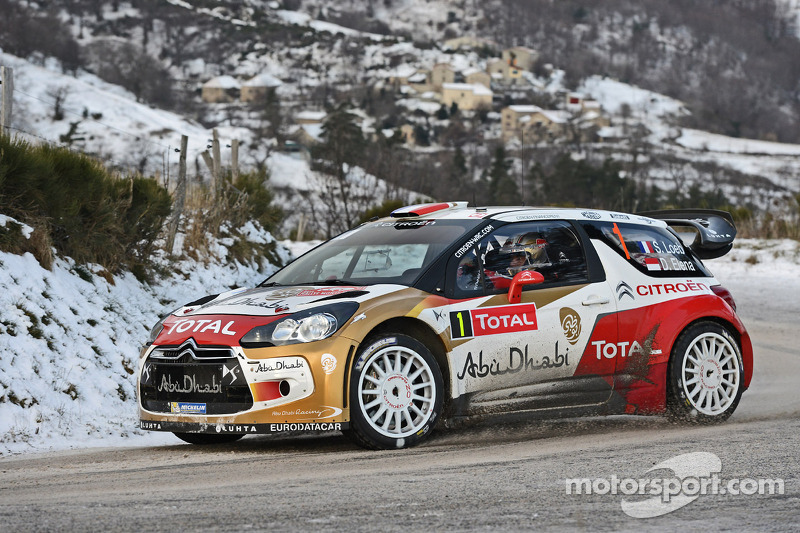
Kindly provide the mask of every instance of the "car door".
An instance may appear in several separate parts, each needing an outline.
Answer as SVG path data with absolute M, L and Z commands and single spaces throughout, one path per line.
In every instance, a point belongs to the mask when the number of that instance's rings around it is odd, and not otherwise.
M 511 409 L 541 409 L 602 403 L 609 398 L 613 384 L 614 362 L 603 357 L 595 358 L 596 347 L 589 344 L 597 323 L 603 318 L 603 340 L 614 343 L 618 337 L 615 318 L 616 304 L 596 256 L 587 257 L 586 240 L 580 230 L 567 221 L 553 220 L 511 223 L 496 228 L 471 248 L 461 247 L 448 264 L 448 291 L 455 301 L 448 308 L 452 349 L 450 355 L 452 388 L 455 396 L 469 399 L 469 413 L 487 412 L 502 404 Z M 519 302 L 511 303 L 507 294 L 514 275 L 527 269 L 539 272 L 544 278 L 543 282 L 525 286 Z

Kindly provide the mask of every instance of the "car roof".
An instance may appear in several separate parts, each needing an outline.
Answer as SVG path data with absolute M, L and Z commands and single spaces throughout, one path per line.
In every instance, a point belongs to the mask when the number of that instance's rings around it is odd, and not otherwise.
M 508 206 L 467 207 L 467 202 L 442 202 L 406 206 L 393 211 L 389 218 L 403 219 L 488 219 L 506 222 L 545 220 L 606 221 L 612 222 L 645 224 L 662 227 L 668 226 L 664 221 L 634 214 L 595 209 L 554 207 Z

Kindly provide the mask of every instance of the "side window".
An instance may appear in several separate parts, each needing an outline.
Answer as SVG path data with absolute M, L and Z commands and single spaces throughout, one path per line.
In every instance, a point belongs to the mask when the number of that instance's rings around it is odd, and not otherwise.
M 597 235 L 639 270 L 655 277 L 678 277 L 707 276 L 708 274 L 701 262 L 687 249 L 676 235 L 663 228 L 621 223 L 593 223 L 586 230 L 593 238 Z
M 526 270 L 534 270 L 544 275 L 545 281 L 543 285 L 529 286 L 525 289 L 569 283 L 582 283 L 588 281 L 586 261 L 579 239 L 571 225 L 561 221 L 543 221 L 509 224 L 505 225 L 493 231 L 468 250 L 459 250 L 456 260 L 452 262 L 455 278 L 455 297 L 465 297 L 506 292 L 515 274 Z

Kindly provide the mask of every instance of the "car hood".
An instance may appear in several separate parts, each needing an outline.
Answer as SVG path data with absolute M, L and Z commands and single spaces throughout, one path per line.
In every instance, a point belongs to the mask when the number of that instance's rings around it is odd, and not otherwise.
M 367 286 L 305 286 L 258 287 L 251 289 L 239 289 L 221 294 L 214 299 L 199 307 L 187 306 L 175 312 L 175 316 L 214 315 L 234 315 L 271 316 L 297 312 L 317 306 L 340 301 L 355 301 L 360 302 L 408 288 L 406 286 L 382 284 Z

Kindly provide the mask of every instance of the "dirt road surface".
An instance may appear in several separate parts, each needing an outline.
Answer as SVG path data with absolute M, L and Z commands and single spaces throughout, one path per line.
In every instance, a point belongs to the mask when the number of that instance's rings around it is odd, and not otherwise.
M 741 311 L 753 339 L 757 364 L 754 379 L 732 418 L 724 424 L 706 427 L 672 425 L 665 418 L 628 416 L 489 424 L 439 432 L 428 444 L 411 450 L 374 452 L 359 449 L 339 435 L 292 438 L 250 436 L 235 444 L 203 448 L 184 445 L 143 448 L 95 449 L 13 457 L 0 459 L 0 531 L 277 531 L 300 530 L 399 531 L 559 530 L 588 531 L 726 530 L 779 531 L 800 530 L 800 351 L 797 315 L 768 316 L 746 308 Z M 647 473 L 652 467 L 679 454 L 710 451 L 721 459 L 721 480 L 783 480 L 784 494 L 705 494 L 670 514 L 646 519 L 634 518 L 623 512 L 622 501 L 648 498 L 618 494 L 566 494 L 567 478 L 598 480 L 653 478 L 660 471 Z

